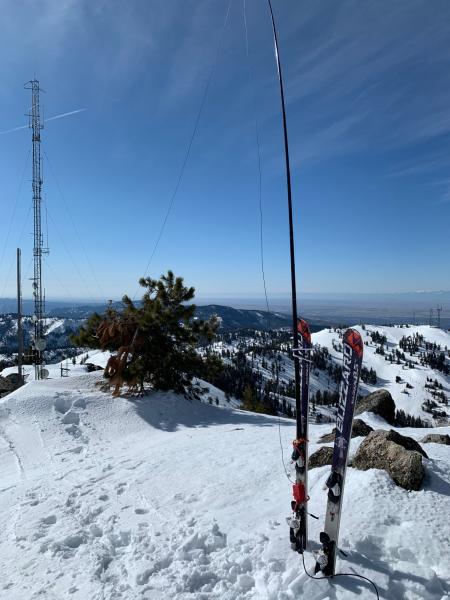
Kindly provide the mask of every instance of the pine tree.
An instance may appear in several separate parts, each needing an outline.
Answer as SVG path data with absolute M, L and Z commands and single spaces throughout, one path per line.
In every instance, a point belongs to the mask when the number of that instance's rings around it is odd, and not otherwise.
M 127 296 L 122 297 L 123 310 L 119 311 L 110 306 L 103 316 L 94 314 L 73 338 L 74 344 L 107 350 L 113 353 L 105 369 L 105 375 L 111 386 L 115 386 L 114 394 L 118 395 L 125 384 L 132 390 L 144 391 L 144 384 L 149 384 L 154 390 L 173 390 L 180 393 L 188 394 L 193 391 L 192 380 L 194 376 L 201 376 L 205 371 L 219 369 L 221 364 L 218 357 L 209 356 L 203 359 L 195 348 L 203 341 L 211 341 L 219 322 L 214 317 L 206 322 L 194 319 L 196 306 L 189 303 L 194 297 L 195 291 L 193 287 L 185 287 L 181 277 L 175 277 L 172 270 L 158 280 L 143 277 L 139 283 L 145 290 L 141 305 L 137 305 Z

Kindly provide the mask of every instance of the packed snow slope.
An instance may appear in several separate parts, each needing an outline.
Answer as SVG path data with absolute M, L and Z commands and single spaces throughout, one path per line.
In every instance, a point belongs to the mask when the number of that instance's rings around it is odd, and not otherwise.
M 72 377 L 30 382 L 0 401 L 0 599 L 5 600 L 220 600 L 252 599 L 283 600 L 338 600 L 375 597 L 367 582 L 343 576 L 331 582 L 312 580 L 303 572 L 301 557 L 290 550 L 285 517 L 289 515 L 291 490 L 281 463 L 279 433 L 286 457 L 295 434 L 294 421 L 240 411 L 187 400 L 172 394 L 154 393 L 139 399 L 114 398 L 98 389 L 101 373 L 76 374 Z M 450 447 L 427 443 L 426 479 L 422 491 L 408 492 L 395 486 L 385 472 L 348 470 L 341 527 L 341 546 L 349 556 L 338 558 L 338 570 L 367 575 L 378 584 L 381 599 L 447 600 L 450 583 L 450 477 L 449 473 Z M 304 558 L 310 571 L 325 513 L 326 497 L 323 486 L 329 470 L 328 466 L 310 471 L 310 509 L 320 520 L 310 520 L 310 546 Z M 318 437 L 332 429 L 329 425 L 311 425 L 311 451 L 316 450 Z M 387 427 L 384 422 L 368 414 L 362 417 L 374 427 Z M 408 429 L 401 432 L 419 439 L 428 431 Z M 355 451 L 362 438 L 353 439 L 351 452 Z

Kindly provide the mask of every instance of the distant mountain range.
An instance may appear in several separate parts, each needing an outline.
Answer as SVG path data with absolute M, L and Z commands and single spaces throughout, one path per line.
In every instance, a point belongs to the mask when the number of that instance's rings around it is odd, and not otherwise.
M 46 315 L 49 317 L 56 317 L 85 318 L 95 311 L 101 311 L 105 309 L 105 303 L 76 303 L 64 301 L 56 301 L 46 300 Z M 0 314 L 11 314 L 17 312 L 17 300 L 9 298 L 0 299 Z M 29 299 L 23 299 L 23 315 L 32 315 L 34 311 L 34 301 Z M 119 305 L 119 303 L 114 304 Z
M 216 314 L 220 321 L 219 331 L 223 333 L 246 329 L 275 329 L 291 326 L 291 317 L 286 314 L 270 313 L 254 310 L 235 309 L 230 307 L 217 305 L 197 306 L 196 317 L 205 320 Z M 70 337 L 94 311 L 103 312 L 105 305 L 86 305 L 82 306 L 50 307 L 47 311 L 47 350 L 71 347 Z M 9 355 L 17 350 L 17 320 L 15 312 L 0 314 L 0 354 Z M 23 319 L 25 348 L 31 343 L 33 323 L 29 314 Z M 121 307 L 121 303 L 116 303 L 117 308 Z
M 287 314 L 245 309 L 237 309 L 227 306 L 213 304 L 204 306 L 197 306 L 196 316 L 201 319 L 208 319 L 215 314 L 221 321 L 220 332 L 233 331 L 246 328 L 262 330 L 269 329 L 273 329 L 290 326 L 292 321 L 290 316 Z
M 358 323 L 389 324 L 430 324 L 437 325 L 437 307 L 443 307 L 440 314 L 442 327 L 450 329 L 450 291 L 437 291 L 435 292 L 420 292 L 381 294 L 300 294 L 298 300 L 299 314 L 307 318 L 314 329 L 321 327 L 345 325 L 354 325 Z M 222 319 L 223 329 L 229 331 L 241 328 L 276 328 L 290 325 L 290 298 L 286 295 L 273 295 L 270 303 L 269 326 L 264 303 L 261 298 L 234 299 L 230 298 L 224 301 L 202 298 L 197 300 L 199 318 L 207 318 L 214 312 Z M 105 303 L 92 303 L 57 301 L 46 301 L 47 317 L 78 319 L 85 319 L 95 311 L 102 312 L 106 307 Z M 15 299 L 1 299 L 0 304 L 0 314 L 8 314 L 15 313 L 17 304 Z M 23 303 L 24 314 L 29 315 L 33 314 L 33 300 L 26 299 Z M 114 302 L 113 307 L 121 308 L 121 302 Z
M 201 319 L 207 319 L 214 315 L 219 317 L 222 331 L 231 331 L 244 328 L 259 329 L 277 328 L 289 326 L 291 322 L 291 318 L 288 314 L 246 309 L 237 309 L 216 304 L 197 306 L 196 316 Z M 63 304 L 55 302 L 47 302 L 46 317 L 51 318 L 77 320 L 83 320 L 87 318 L 94 312 L 103 312 L 107 307 L 103 304 L 91 304 L 81 305 Z M 0 301 L 0 314 L 15 314 L 17 309 L 16 302 L 9 299 Z M 33 305 L 31 301 L 24 301 L 23 306 L 24 315 L 31 315 L 33 311 Z M 119 302 L 115 302 L 111 305 L 119 311 L 123 304 Z

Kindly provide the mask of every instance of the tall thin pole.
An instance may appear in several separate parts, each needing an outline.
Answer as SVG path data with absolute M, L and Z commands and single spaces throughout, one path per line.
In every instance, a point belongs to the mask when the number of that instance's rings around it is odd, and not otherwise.
M 17 316 L 17 328 L 18 350 L 18 374 L 21 381 L 23 380 L 23 370 L 22 366 L 23 360 L 23 338 L 22 315 L 22 302 L 21 279 L 21 249 L 17 247 Z
M 296 283 L 295 260 L 294 235 L 292 201 L 289 151 L 286 116 L 282 73 L 277 35 L 274 16 L 270 0 L 268 1 L 271 17 L 279 81 L 280 89 L 284 142 L 286 173 L 288 205 L 289 225 L 290 252 L 291 274 L 292 318 L 293 330 L 293 341 L 294 351 L 293 355 L 294 363 L 295 389 L 296 413 L 296 436 L 298 439 L 303 438 L 305 434 L 306 424 L 302 424 L 301 413 L 300 382 L 300 367 L 298 351 L 299 347 L 299 342 L 297 326 L 297 304 Z
M 32 130 L 32 165 L 33 181 L 32 185 L 33 195 L 34 235 L 34 275 L 32 279 L 34 303 L 34 355 L 35 375 L 36 379 L 41 379 L 43 375 L 44 351 L 46 343 L 44 336 L 45 301 L 42 284 L 42 256 L 49 251 L 44 246 L 41 221 L 42 187 L 42 165 L 40 149 L 42 123 L 40 115 L 40 90 L 39 81 L 35 79 L 25 85 L 25 89 L 31 89 L 32 95 L 32 107 L 29 115 L 30 121 L 29 125 Z

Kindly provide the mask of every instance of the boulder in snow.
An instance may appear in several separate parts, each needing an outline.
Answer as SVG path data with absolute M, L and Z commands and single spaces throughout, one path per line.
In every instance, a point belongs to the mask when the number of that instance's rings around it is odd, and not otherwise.
M 355 416 L 367 411 L 378 415 L 385 419 L 389 424 L 393 425 L 395 422 L 395 404 L 389 391 L 382 389 L 369 394 L 358 401 L 355 408 Z
M 390 431 L 379 430 L 384 435 L 385 439 L 393 442 L 401 446 L 407 450 L 419 452 L 423 457 L 428 458 L 427 454 L 422 448 L 418 442 L 412 438 L 408 436 L 404 436 L 395 431 L 391 429 Z
M 322 435 L 319 440 L 319 442 L 323 443 L 327 443 L 334 442 L 335 438 L 335 434 L 336 428 L 333 428 L 332 432 L 327 434 Z
M 354 419 L 353 421 L 351 437 L 365 437 L 374 430 L 373 428 L 367 424 L 361 419 Z
M 333 448 L 324 446 L 320 448 L 312 454 L 309 458 L 308 465 L 308 469 L 310 469 L 326 465 L 332 465 Z
M 450 445 L 450 436 L 447 434 L 430 433 L 432 434 L 428 434 L 421 439 L 421 443 L 436 443 L 446 445 Z
M 103 367 L 100 366 L 92 363 L 90 362 L 84 364 L 88 372 L 98 371 L 99 370 L 103 370 Z
M 368 425 L 361 419 L 354 419 L 352 426 L 352 432 L 351 437 L 364 437 L 368 435 L 374 429 Z M 323 435 L 319 441 L 325 443 L 330 442 L 334 442 L 335 436 L 336 428 L 333 428 L 332 432 L 328 434 Z
M 367 470 L 373 468 L 386 470 L 396 484 L 408 490 L 419 490 L 424 476 L 424 468 L 422 462 L 422 456 L 426 456 L 419 444 L 410 438 L 401 435 L 394 431 L 375 430 L 369 434 L 360 446 L 352 462 L 352 467 L 362 470 Z
M 0 376 L 0 397 L 7 395 L 13 391 L 14 391 L 23 385 L 23 381 L 17 373 L 12 373 L 4 377 Z
M 0 376 L 0 393 L 5 393 L 3 392 L 9 393 L 9 392 L 14 390 L 15 389 L 13 384 L 9 379 Z

